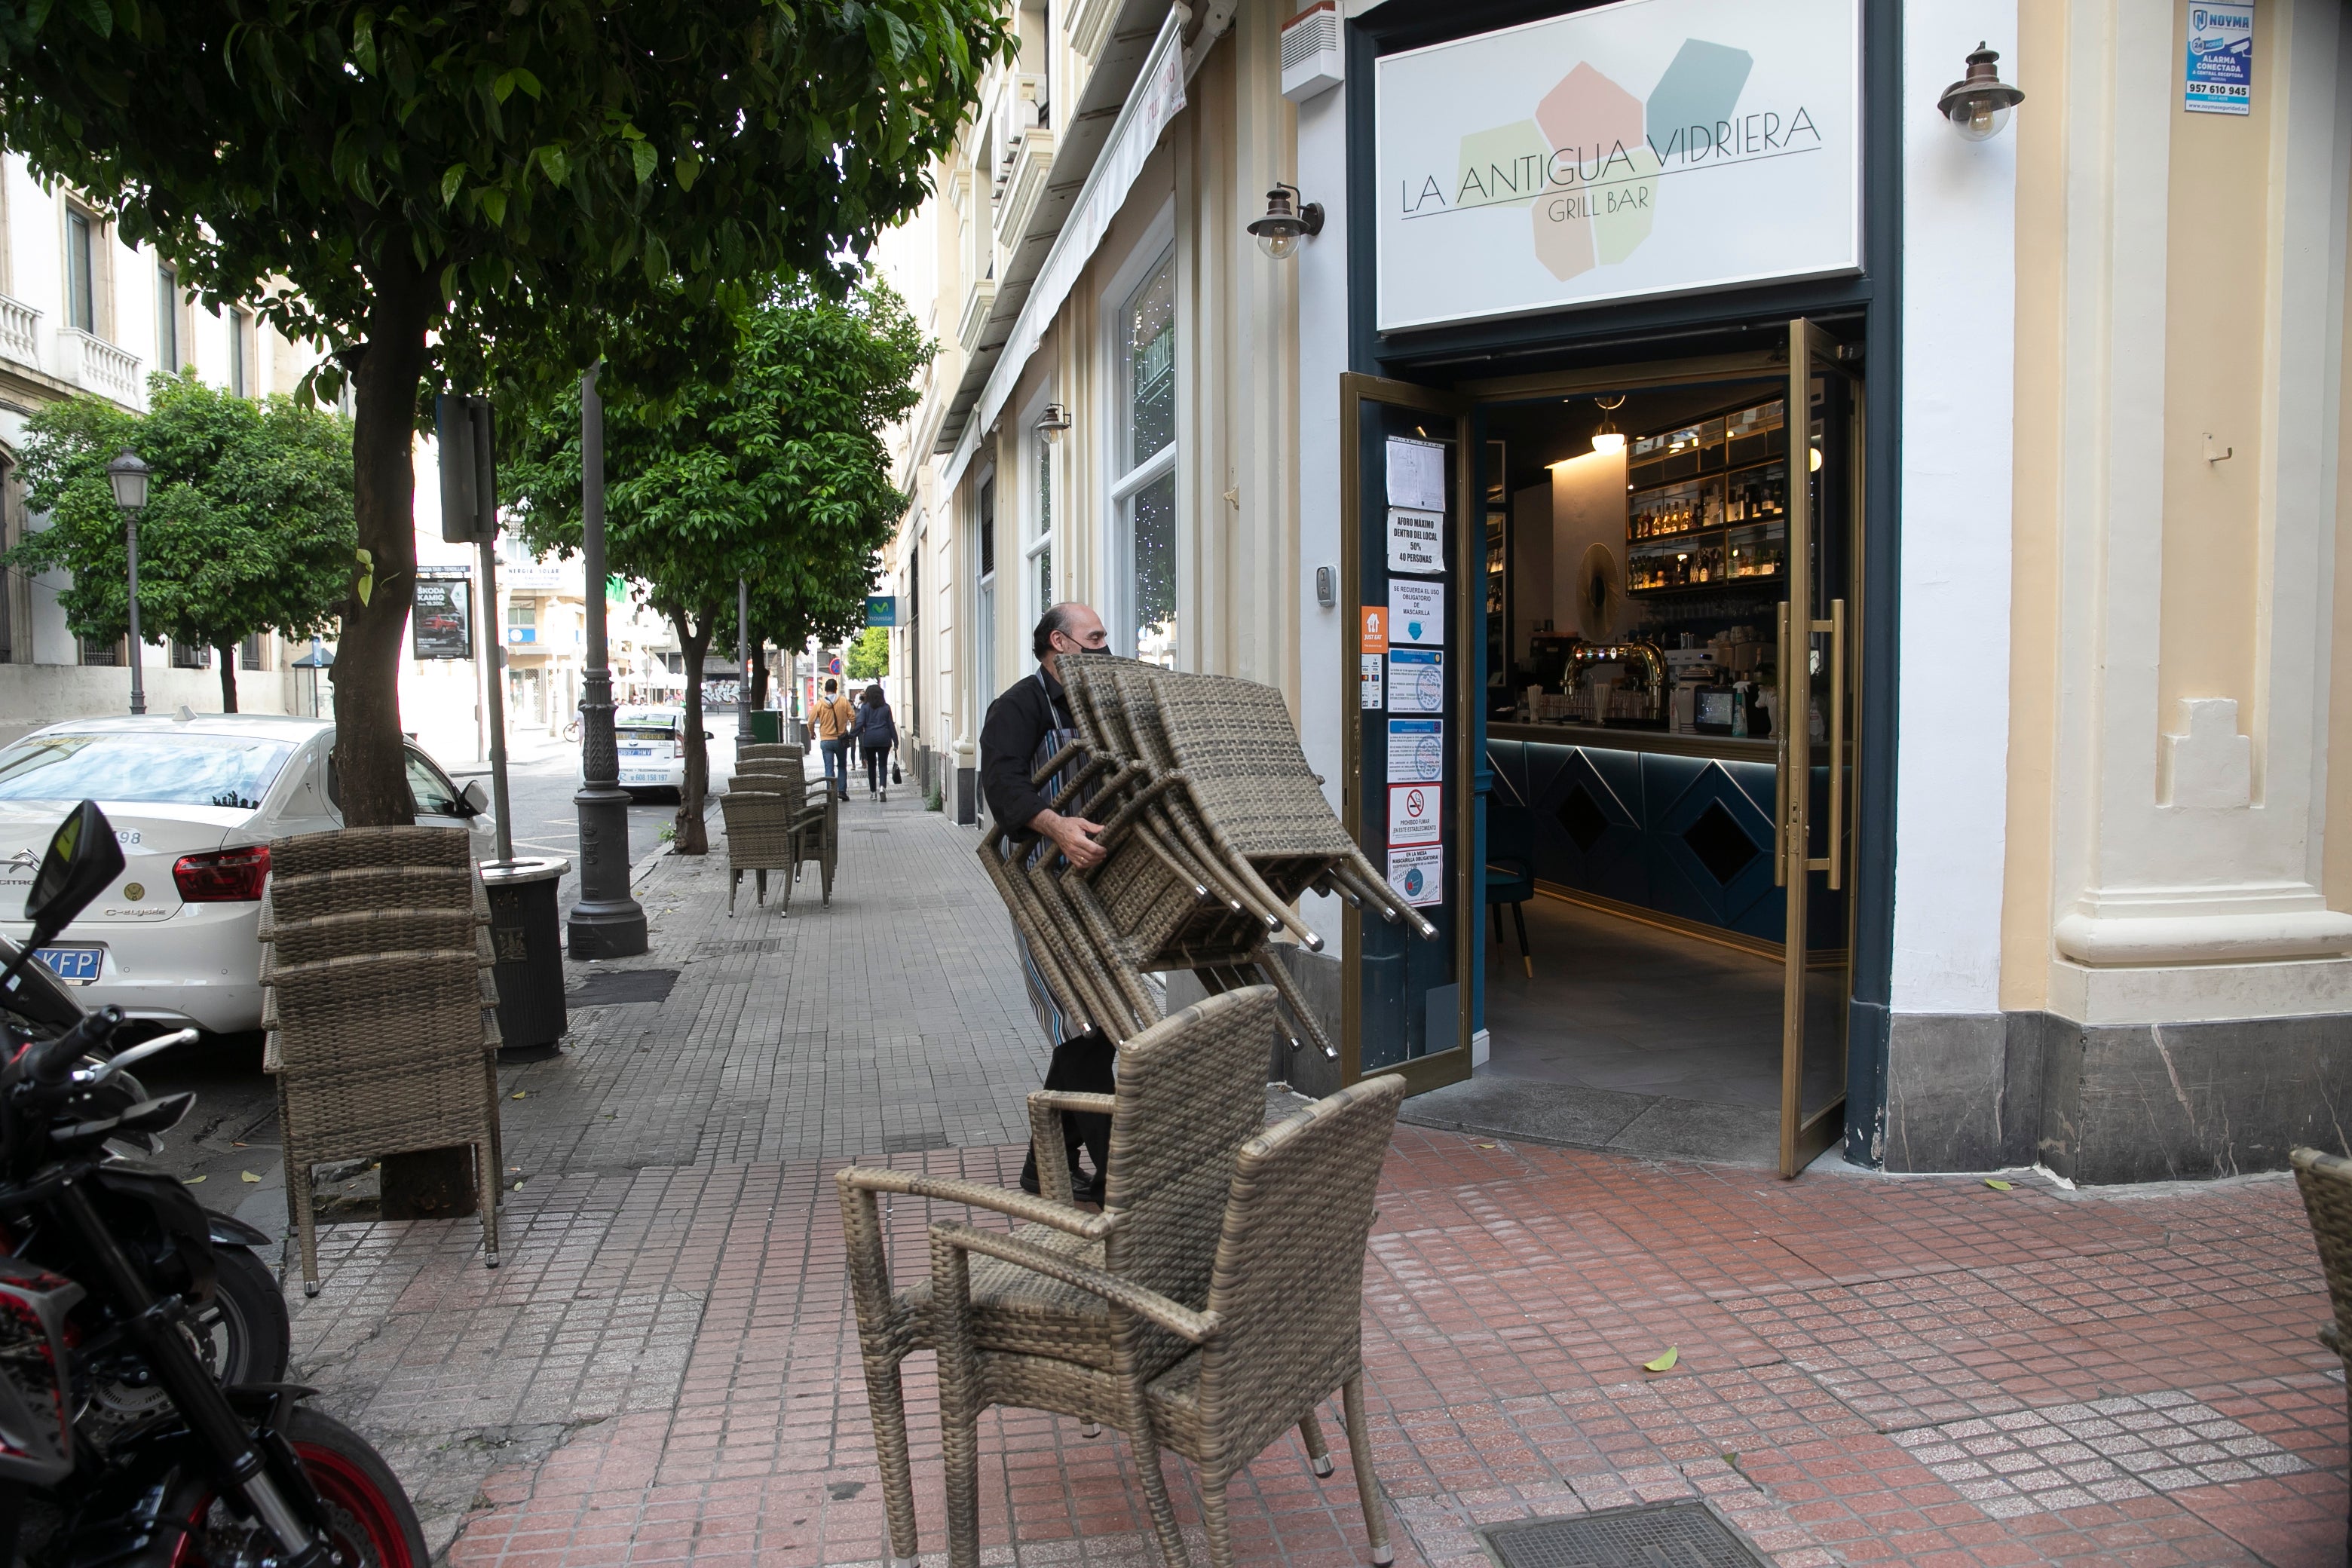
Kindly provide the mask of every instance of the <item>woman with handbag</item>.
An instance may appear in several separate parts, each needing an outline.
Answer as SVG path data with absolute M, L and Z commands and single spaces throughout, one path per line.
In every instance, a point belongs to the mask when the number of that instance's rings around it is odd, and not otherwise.
M 898 741 L 895 721 L 880 683 L 874 683 L 864 693 L 853 731 L 863 756 L 868 780 L 870 799 L 887 802 L 884 764 Z

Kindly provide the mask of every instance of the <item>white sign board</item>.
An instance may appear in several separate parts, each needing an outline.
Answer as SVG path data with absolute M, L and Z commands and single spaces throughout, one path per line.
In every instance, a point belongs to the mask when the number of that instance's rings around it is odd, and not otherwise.
M 1402 720 L 1388 720 L 1388 779 L 1392 783 L 1441 781 L 1444 768 L 1443 721 L 1439 719 Z
M 1389 653 L 1388 684 L 1390 689 L 1390 707 L 1392 711 L 1409 713 L 1443 713 L 1444 705 L 1444 679 L 1443 652 L 1407 648 Z
M 1368 710 L 1379 710 L 1384 707 L 1384 656 L 1378 654 L 1362 654 L 1360 658 L 1360 709 Z
M 1442 513 L 1391 508 L 1388 513 L 1388 562 L 1389 571 L 1443 575 L 1444 569 Z
M 1375 68 L 1377 319 L 1381 331 L 1856 270 L 1860 268 L 1860 0 L 1622 0 L 1608 5 L 1379 58 Z
M 1444 641 L 1444 584 L 1399 579 L 1390 582 L 1389 637 L 1391 644 L 1442 645 Z
M 1388 853 L 1390 884 L 1407 905 L 1426 907 L 1443 904 L 1443 847 L 1434 846 L 1390 849 Z
M 1442 786 L 1434 784 L 1391 784 L 1389 788 L 1389 844 L 1392 846 L 1439 843 L 1442 832 Z

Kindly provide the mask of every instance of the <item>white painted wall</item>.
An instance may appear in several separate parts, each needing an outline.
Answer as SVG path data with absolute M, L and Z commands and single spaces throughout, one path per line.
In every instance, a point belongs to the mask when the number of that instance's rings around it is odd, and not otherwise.
M 1342 809 L 1343 704 L 1357 700 L 1356 640 L 1342 624 L 1343 611 L 1316 602 L 1316 568 L 1328 565 L 1337 578 L 1341 558 L 1340 476 L 1339 382 L 1348 366 L 1349 323 L 1346 101 L 1350 86 L 1344 83 L 1297 106 L 1297 184 L 1304 199 L 1321 203 L 1326 213 L 1323 232 L 1305 243 L 1297 256 L 1298 405 L 1299 722 L 1305 752 L 1336 813 Z M 1343 906 L 1337 900 L 1309 894 L 1300 901 L 1302 916 L 1337 953 L 1341 939 Z M 1344 604 L 1347 590 L 1341 583 L 1336 597 Z
M 1900 630 L 1892 1006 L 1896 1013 L 1984 1014 L 1998 1011 L 2009 709 L 2016 137 L 2013 132 L 1977 144 L 1962 141 L 1940 118 L 1935 101 L 1979 38 L 2003 52 L 2003 75 L 2014 80 L 2014 1 L 1908 0 L 1905 7 Z

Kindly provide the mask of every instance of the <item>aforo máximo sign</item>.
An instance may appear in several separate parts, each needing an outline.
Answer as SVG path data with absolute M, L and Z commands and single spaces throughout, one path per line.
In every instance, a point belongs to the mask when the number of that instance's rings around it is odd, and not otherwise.
M 1623 0 L 1612 5 L 1380 58 L 1376 77 L 1378 325 L 1383 331 L 1858 269 L 1860 265 L 1859 14 L 1857 0 Z

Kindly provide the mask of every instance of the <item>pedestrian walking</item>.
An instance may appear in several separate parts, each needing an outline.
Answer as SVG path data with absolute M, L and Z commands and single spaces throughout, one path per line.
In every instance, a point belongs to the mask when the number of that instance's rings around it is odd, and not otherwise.
M 1107 853 L 1094 839 L 1104 828 L 1083 816 L 1058 813 L 1033 775 L 1071 743 L 1076 734 L 1055 665 L 1062 653 L 1100 652 L 1108 638 L 1098 615 L 1083 604 L 1063 603 L 1047 609 L 1032 634 L 1038 668 L 994 699 L 986 716 L 981 736 L 981 781 L 992 816 L 1013 832 L 1037 836 L 1032 844 L 1013 850 L 1040 856 L 1057 850 L 1079 869 L 1099 864 Z M 1053 1049 L 1043 1088 L 1075 1092 L 1113 1092 L 1115 1048 L 1099 1028 L 1075 1033 L 1053 1001 L 1026 944 L 1016 929 L 1013 937 L 1032 1005 Z M 1099 1204 L 1108 1159 L 1109 1117 L 1097 1114 L 1065 1114 L 1065 1150 L 1076 1194 Z M 1033 1143 L 1020 1181 L 1024 1192 L 1038 1194 L 1037 1151 Z M 1095 1174 L 1087 1179 L 1078 1161 L 1082 1146 L 1091 1158 Z M 1044 787 L 1057 792 L 1074 768 L 1067 768 Z
M 864 693 L 857 713 L 854 733 L 866 765 L 870 799 L 887 803 L 887 762 L 897 740 L 895 721 L 880 683 L 870 684 Z
M 848 750 L 856 715 L 853 705 L 841 695 L 840 681 L 829 677 L 823 684 L 821 696 L 811 717 L 818 736 L 827 788 L 837 791 L 839 799 L 848 799 L 847 775 Z

